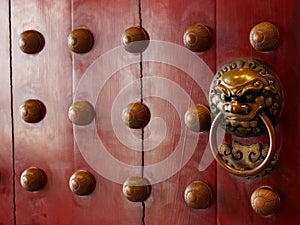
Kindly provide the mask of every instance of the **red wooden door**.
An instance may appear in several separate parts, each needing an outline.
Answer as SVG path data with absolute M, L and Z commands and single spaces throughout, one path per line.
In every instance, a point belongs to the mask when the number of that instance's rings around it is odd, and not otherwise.
M 299 3 L 295 0 L 284 2 L 278 1 L 194 1 L 123 0 L 107 1 L 82 0 L 70 1 L 13 1 L 0 3 L 0 12 L 4 19 L 0 21 L 3 30 L 0 34 L 4 44 L 1 48 L 0 67 L 2 71 L 0 101 L 3 112 L 1 121 L 0 180 L 0 224 L 11 225 L 44 224 L 92 224 L 161 224 L 166 225 L 221 224 L 251 225 L 270 224 L 299 224 L 300 175 L 300 158 L 297 153 L 300 146 L 299 134 L 300 114 L 299 102 L 300 92 L 300 79 L 297 73 L 300 68 L 300 58 Z M 188 109 L 197 104 L 209 106 L 210 85 L 215 74 L 224 64 L 240 58 L 252 58 L 267 63 L 279 78 L 284 95 L 284 105 L 283 112 L 275 128 L 279 161 L 277 168 L 265 176 L 253 179 L 247 179 L 230 174 L 218 165 L 212 155 L 209 144 L 209 131 L 201 133 L 192 131 L 185 125 L 185 115 Z M 259 22 L 270 22 L 278 28 L 280 36 L 279 46 L 272 51 L 260 52 L 254 49 L 249 42 L 249 32 Z M 259 216 L 251 207 L 250 198 L 255 189 L 265 186 L 275 189 L 280 197 L 280 207 L 276 214 L 268 217 Z M 143 129 L 130 129 L 122 120 L 122 113 L 129 103 L 141 101 L 150 109 L 151 120 Z M 205 25 L 209 31 L 211 40 L 206 50 L 195 53 L 184 47 L 183 36 L 187 28 L 197 24 Z M 150 39 L 147 49 L 140 54 L 126 51 L 121 44 L 122 33 L 131 26 L 145 28 Z M 122 193 L 132 194 L 136 189 L 122 189 L 126 179 L 134 176 L 145 177 L 151 184 L 151 195 L 144 201 L 130 202 Z M 206 184 L 206 198 L 212 197 L 204 209 L 195 209 L 187 205 L 185 198 L 195 202 L 195 195 L 186 196 L 185 190 L 191 183 L 200 181 Z M 80 29 L 90 31 L 93 38 L 91 48 L 84 53 L 72 52 L 67 44 L 77 46 L 81 33 L 70 39 L 71 32 Z M 26 48 L 32 39 L 21 38 L 22 33 L 29 30 L 38 31 L 43 37 L 39 51 L 33 54 L 24 53 L 21 48 Z M 37 104 L 42 117 L 34 122 L 23 119 L 31 113 L 23 107 L 26 100 L 40 100 Z M 87 101 L 93 108 L 86 112 L 79 107 L 79 112 L 70 109 L 73 103 Z M 90 116 L 92 120 L 82 125 L 68 119 L 72 116 Z M 75 190 L 90 185 L 91 193 L 78 195 L 70 190 L 70 186 Z M 78 171 L 88 172 L 90 180 L 77 176 L 75 180 L 70 181 L 71 176 Z M 43 184 L 36 190 L 26 190 L 35 179 Z

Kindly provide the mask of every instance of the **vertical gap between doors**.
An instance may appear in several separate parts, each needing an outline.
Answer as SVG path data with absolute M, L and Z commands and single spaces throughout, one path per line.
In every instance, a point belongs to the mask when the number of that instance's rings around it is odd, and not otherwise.
M 11 130 L 12 150 L 12 184 L 13 200 L 12 198 L 13 204 L 13 217 L 14 225 L 18 224 L 17 223 L 16 216 L 16 192 L 15 185 L 16 187 L 15 179 L 16 175 L 15 166 L 15 156 L 14 137 L 14 118 L 13 113 L 14 115 L 13 100 L 13 77 L 12 52 L 12 20 L 11 22 L 12 16 L 12 5 L 11 0 L 8 1 L 9 7 L 9 34 L 9 61 L 10 87 L 10 97 L 11 117 Z
M 140 56 L 140 100 L 143 105 L 143 54 L 141 51 Z M 144 127 L 142 127 L 141 136 L 142 141 L 141 145 L 142 155 L 142 159 L 141 165 L 142 163 L 142 169 L 141 174 L 142 172 L 142 177 L 144 177 Z M 141 29 L 142 27 L 142 4 L 141 0 L 138 0 L 139 20 L 140 24 L 139 25 Z M 144 201 L 142 201 L 142 225 L 145 225 L 145 212 L 146 210 Z

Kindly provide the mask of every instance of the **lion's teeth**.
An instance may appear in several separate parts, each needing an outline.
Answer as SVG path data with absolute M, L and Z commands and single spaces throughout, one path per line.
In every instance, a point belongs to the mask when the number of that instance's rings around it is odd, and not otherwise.
M 257 122 L 258 124 L 257 120 L 253 120 L 251 121 L 250 122 L 250 126 L 254 128 L 255 127 L 257 127 Z
M 232 122 L 228 119 L 226 119 L 226 126 L 228 126 L 232 123 L 229 122 Z
M 230 123 L 232 127 L 237 127 L 239 125 L 238 121 L 234 120 L 230 120 Z
M 240 122 L 241 126 L 243 126 L 245 128 L 249 128 L 250 126 L 249 121 L 242 121 Z

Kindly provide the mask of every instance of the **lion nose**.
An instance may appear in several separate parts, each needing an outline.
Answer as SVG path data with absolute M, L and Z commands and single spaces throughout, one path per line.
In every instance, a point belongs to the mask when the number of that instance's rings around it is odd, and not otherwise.
M 239 114 L 248 114 L 249 112 L 249 106 L 245 104 L 242 104 L 237 101 L 232 101 L 231 103 L 225 106 L 225 111 L 230 113 Z

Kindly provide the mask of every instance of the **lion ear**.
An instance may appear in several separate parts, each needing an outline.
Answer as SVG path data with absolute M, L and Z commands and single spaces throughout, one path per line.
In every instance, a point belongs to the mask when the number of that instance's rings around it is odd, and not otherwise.
M 265 86 L 264 89 L 266 91 L 268 91 L 274 94 L 278 93 L 276 89 L 277 88 L 272 87 L 274 86 L 269 85 L 267 86 Z

